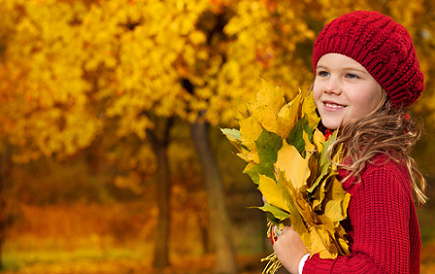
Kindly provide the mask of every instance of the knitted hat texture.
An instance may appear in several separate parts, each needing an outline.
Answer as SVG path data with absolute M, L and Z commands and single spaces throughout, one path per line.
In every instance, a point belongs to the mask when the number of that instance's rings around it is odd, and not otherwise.
M 388 17 L 377 12 L 369 11 L 357 11 L 349 13 L 337 18 L 329 23 L 321 32 L 318 36 L 313 48 L 313 64 L 314 72 L 316 71 L 317 63 L 322 56 L 329 53 L 338 53 L 349 57 L 360 63 L 384 89 L 395 107 L 407 107 L 417 100 L 424 88 L 424 77 L 420 69 L 411 37 L 405 28 Z

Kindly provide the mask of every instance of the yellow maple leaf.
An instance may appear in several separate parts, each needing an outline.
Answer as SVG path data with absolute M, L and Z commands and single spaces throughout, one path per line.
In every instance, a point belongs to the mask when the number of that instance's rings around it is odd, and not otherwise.
M 344 152 L 343 145 L 340 145 L 337 150 L 334 154 L 332 158 L 333 164 L 332 162 L 331 168 L 333 171 L 337 171 L 337 166 L 333 163 L 341 163 L 343 156 Z
M 325 205 L 324 213 L 328 217 L 333 221 L 338 222 L 345 219 L 347 216 L 347 209 L 350 199 L 350 194 L 346 192 L 343 188 L 341 182 L 335 177 L 328 191 L 329 201 Z
M 313 142 L 316 148 L 319 153 L 322 151 L 323 147 L 322 143 L 325 142 L 325 137 L 323 133 L 319 130 L 317 128 L 314 130 L 313 137 Z
M 325 259 L 333 259 L 337 257 L 338 253 L 337 249 L 334 243 L 330 241 L 330 236 L 326 229 L 324 225 L 320 225 L 316 226 L 313 226 L 311 230 L 310 229 L 310 234 L 312 241 L 310 248 L 310 254 L 319 254 L 320 258 Z
M 243 171 L 243 173 L 247 173 L 245 172 L 247 171 L 257 165 L 255 164 L 257 163 L 249 162 L 248 163 Z
M 299 93 L 291 102 L 283 106 L 279 112 L 277 117 L 276 132 L 279 135 L 283 138 L 286 138 L 291 130 L 294 126 L 299 117 L 298 116 L 300 108 L 300 106 L 301 94 Z
M 349 243 L 347 240 L 348 237 L 347 234 L 346 230 L 340 225 L 336 225 L 335 229 L 336 233 L 337 244 L 339 249 L 339 254 L 344 255 L 349 254 L 350 252 L 349 247 Z
M 272 87 L 262 78 L 262 84 L 260 89 L 257 95 L 257 101 L 249 105 L 249 109 L 253 115 L 262 126 L 262 127 L 270 132 L 276 132 L 277 126 L 278 113 L 284 105 L 285 101 L 282 90 L 279 88 Z
M 242 145 L 246 147 L 247 149 L 237 155 L 246 161 L 252 161 L 259 164 L 259 160 L 258 153 L 256 147 L 255 142 L 258 138 L 263 130 L 261 126 L 255 118 L 251 116 L 251 117 L 244 119 L 240 120 L 240 131 L 241 135 Z
M 293 228 L 299 235 L 304 243 L 307 247 L 311 246 L 312 242 L 309 232 L 306 226 L 302 215 L 301 215 L 297 205 L 295 202 L 298 191 L 294 188 L 292 184 L 288 184 L 287 179 L 286 181 L 284 171 L 277 170 L 279 171 L 276 174 L 278 187 L 285 202 L 289 210 L 290 216 L 290 221 Z
M 306 154 L 305 158 L 308 159 L 316 150 L 315 145 L 310 142 L 308 135 L 304 130 L 303 132 L 303 137 L 302 135 L 304 142 L 305 140 L 305 148 Z
M 290 210 L 289 209 L 284 200 L 278 187 L 276 182 L 272 179 L 264 175 L 259 174 L 259 184 L 258 188 L 266 199 L 268 203 L 275 206 L 288 212 Z
M 305 184 L 310 175 L 310 171 L 308 162 L 309 160 L 309 156 L 305 159 L 302 157 L 294 146 L 290 145 L 284 140 L 282 147 L 278 152 L 278 157 L 277 161 L 275 165 L 277 169 L 284 171 L 285 175 L 285 179 L 292 184 L 295 189 L 299 190 L 301 186 Z
M 303 98 L 302 108 L 302 112 L 307 116 L 309 125 L 313 128 L 317 128 L 318 125 L 320 121 L 320 117 L 317 113 L 317 108 L 312 94 L 311 92 L 309 96 Z

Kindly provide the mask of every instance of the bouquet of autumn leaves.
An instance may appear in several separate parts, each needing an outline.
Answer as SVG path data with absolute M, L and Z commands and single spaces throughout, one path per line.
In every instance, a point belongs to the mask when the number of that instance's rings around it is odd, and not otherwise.
M 291 102 L 286 104 L 282 89 L 271 87 L 263 80 L 262 86 L 254 103 L 247 105 L 247 109 L 240 120 L 240 130 L 234 129 L 222 129 L 222 131 L 239 152 L 237 155 L 248 163 L 244 171 L 249 175 L 267 201 L 260 209 L 267 213 L 269 222 L 268 237 L 272 234 L 274 228 L 282 229 L 284 225 L 290 223 L 295 231 L 299 234 L 311 256 L 318 253 L 321 258 L 335 259 L 338 255 L 344 255 L 349 253 L 347 235 L 340 222 L 346 218 L 350 195 L 343 189 L 340 181 L 336 178 L 337 173 L 337 166 L 332 163 L 339 163 L 342 159 L 343 151 L 341 147 L 329 153 L 327 148 L 337 139 L 337 130 L 326 141 L 324 135 L 317 127 L 320 121 L 312 95 L 300 91 Z M 263 273 L 274 273 L 281 265 L 274 253 L 263 260 L 269 261 Z

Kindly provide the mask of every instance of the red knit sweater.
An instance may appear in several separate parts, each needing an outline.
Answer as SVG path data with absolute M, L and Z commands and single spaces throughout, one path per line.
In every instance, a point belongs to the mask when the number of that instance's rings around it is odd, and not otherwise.
M 420 273 L 420 260 L 421 244 L 420 231 L 408 172 L 406 166 L 402 166 L 390 160 L 386 156 L 380 155 L 374 158 L 374 163 L 369 165 L 363 170 L 361 183 L 354 183 L 351 179 L 343 183 L 343 187 L 352 195 L 348 209 L 349 228 L 348 232 L 351 237 L 350 249 L 352 254 L 337 257 L 335 260 L 321 259 L 316 255 L 306 261 L 302 273 L 350 273 L 355 274 L 362 273 L 367 274 L 394 273 Z

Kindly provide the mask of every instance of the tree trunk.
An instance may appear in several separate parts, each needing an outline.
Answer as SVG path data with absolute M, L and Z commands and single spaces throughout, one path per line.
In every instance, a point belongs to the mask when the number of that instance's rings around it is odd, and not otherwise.
M 163 268 L 170 265 L 169 256 L 169 239 L 170 217 L 170 188 L 169 167 L 167 155 L 167 147 L 169 143 L 169 132 L 172 125 L 172 121 L 170 118 L 167 122 L 165 131 L 162 138 L 159 139 L 154 133 L 147 129 L 147 136 L 151 143 L 156 157 L 158 166 L 156 174 L 157 190 L 157 199 L 159 211 L 158 222 L 156 234 L 156 239 L 154 253 L 153 266 L 156 268 Z
M 10 218 L 9 213 L 10 203 L 9 206 L 7 202 L 6 191 L 6 183 L 9 183 L 12 166 L 11 149 L 7 144 L 4 153 L 0 157 L 0 270 L 4 269 L 3 268 L 2 258 L 3 250 L 3 245 L 5 241 L 6 235 L 6 227 L 8 224 L 8 218 Z
M 197 154 L 201 163 L 205 185 L 207 195 L 211 228 L 211 234 L 216 250 L 215 272 L 221 274 L 221 273 L 230 274 L 237 272 L 237 267 L 236 254 L 232 238 L 231 225 L 226 205 L 224 192 L 223 181 L 221 177 L 217 163 L 209 144 L 207 131 L 208 127 L 207 123 L 198 120 L 191 125 L 192 137 L 196 148 Z
M 197 216 L 197 221 L 201 236 L 201 241 L 204 254 L 208 254 L 211 252 L 209 236 L 209 227 L 206 223 L 202 216 Z

